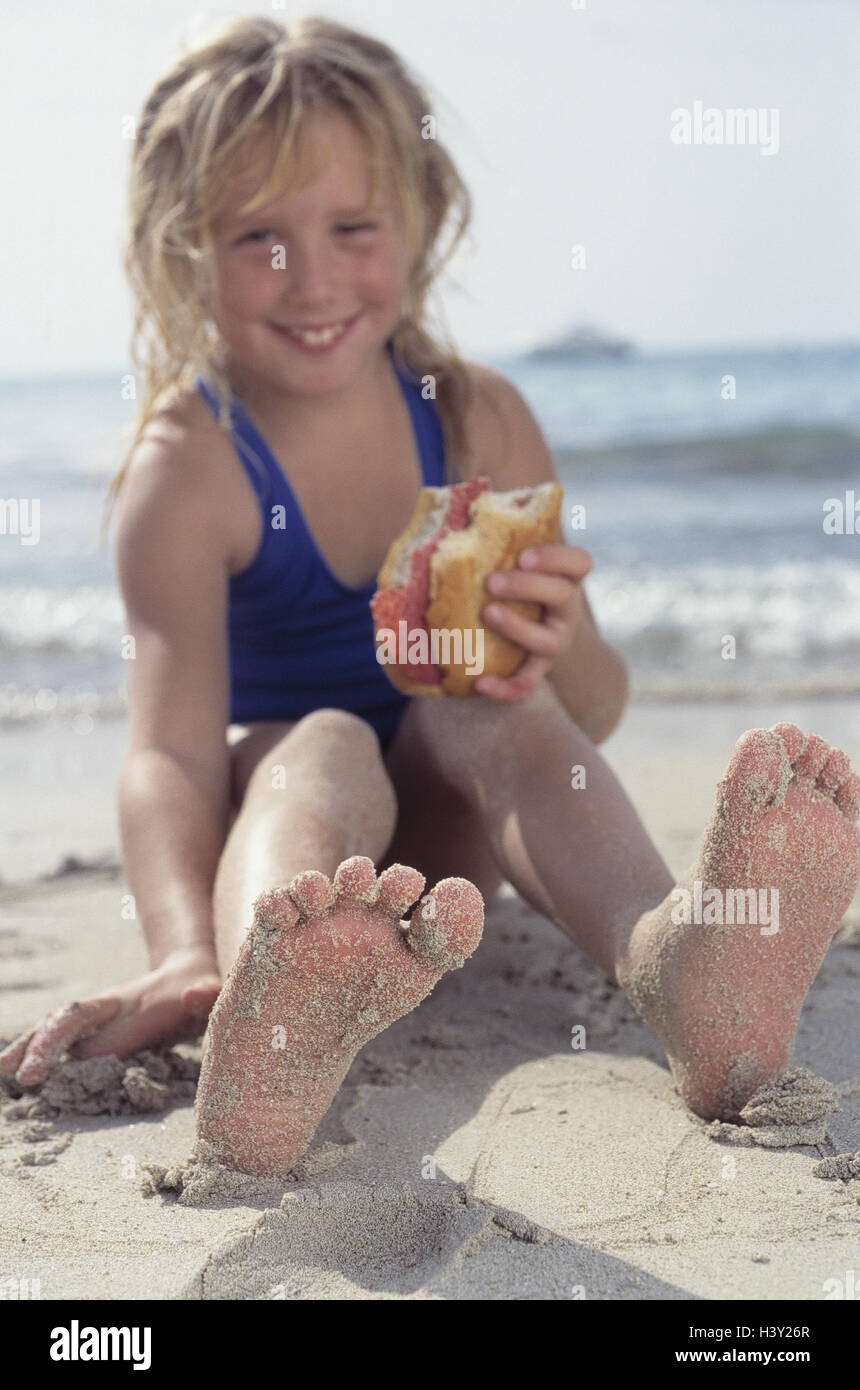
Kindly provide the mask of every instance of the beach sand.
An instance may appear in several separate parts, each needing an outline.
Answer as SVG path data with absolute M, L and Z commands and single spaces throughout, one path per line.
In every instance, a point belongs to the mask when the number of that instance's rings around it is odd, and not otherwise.
M 675 1096 L 659 1044 L 621 994 L 556 929 L 507 890 L 488 911 L 483 942 L 465 968 L 445 976 L 430 998 L 360 1052 L 300 1171 L 286 1184 L 247 1179 L 225 1184 L 202 1174 L 179 1194 L 176 1170 L 191 1153 L 195 1044 L 180 1044 L 173 1073 L 151 1056 L 130 1077 L 128 1065 L 103 1076 L 105 1096 L 122 1097 L 124 1113 L 21 1118 L 13 1101 L 0 1122 L 0 1279 L 38 1280 L 41 1298 L 806 1299 L 834 1298 L 857 1263 L 860 1181 L 845 1159 L 830 1180 L 815 1174 L 819 1159 L 860 1152 L 860 1039 L 856 1026 L 860 968 L 860 903 L 856 898 L 802 1013 L 796 1061 L 835 1084 L 838 1109 L 822 1119 L 818 1142 L 777 1148 L 747 1143 L 750 1133 L 715 1136 Z M 107 987 L 145 965 L 137 924 L 123 919 L 124 884 L 118 865 L 113 791 L 124 736 L 120 721 L 83 733 L 20 730 L 8 739 L 3 775 L 14 793 L 15 825 L 4 829 L 0 877 L 2 1032 L 7 1036 L 60 1003 Z M 733 742 L 744 729 L 788 718 L 838 743 L 860 764 L 860 710 L 844 701 L 803 704 L 634 705 L 605 751 L 675 873 L 690 865 Z M 585 1028 L 585 1048 L 571 1047 L 576 1027 Z

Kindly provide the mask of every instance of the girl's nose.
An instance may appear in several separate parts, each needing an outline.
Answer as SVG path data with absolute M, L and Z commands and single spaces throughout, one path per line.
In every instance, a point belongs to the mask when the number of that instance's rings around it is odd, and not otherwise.
M 291 297 L 300 297 L 304 300 L 311 301 L 325 299 L 332 282 L 331 263 L 328 250 L 325 246 L 301 246 L 294 243 L 285 248 L 285 264 L 284 277 L 286 286 Z

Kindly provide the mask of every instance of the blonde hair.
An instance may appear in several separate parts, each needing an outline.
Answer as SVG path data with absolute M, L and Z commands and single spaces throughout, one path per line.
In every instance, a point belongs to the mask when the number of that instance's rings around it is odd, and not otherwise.
M 452 343 L 439 341 L 423 323 L 428 291 L 470 225 L 472 199 L 450 155 L 437 138 L 423 138 L 422 127 L 433 114 L 426 92 L 390 46 L 357 30 L 322 18 L 305 17 L 285 25 L 263 16 L 230 21 L 180 58 L 156 84 L 143 108 L 131 161 L 128 238 L 123 261 L 135 301 L 130 357 L 145 381 L 130 446 L 108 491 L 107 510 L 117 497 L 134 450 L 154 413 L 201 374 L 212 383 L 219 404 L 218 426 L 228 431 L 230 388 L 215 327 L 205 310 L 215 286 L 212 224 L 230 184 L 230 173 L 250 136 L 272 132 L 275 155 L 266 183 L 242 211 L 248 212 L 282 192 L 288 178 L 303 187 L 311 170 L 306 118 L 333 109 L 347 116 L 365 139 L 370 155 L 374 197 L 381 168 L 390 169 L 404 220 L 411 256 L 404 310 L 390 340 L 396 362 L 413 380 L 427 373 L 434 376 L 446 447 L 456 455 L 466 451 L 463 421 L 471 389 L 466 368 Z M 453 225 L 447 245 L 439 249 L 440 234 L 449 220 Z

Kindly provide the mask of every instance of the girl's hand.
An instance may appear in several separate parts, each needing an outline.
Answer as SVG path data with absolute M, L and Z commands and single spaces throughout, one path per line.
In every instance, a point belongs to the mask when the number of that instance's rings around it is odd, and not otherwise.
M 159 1041 L 201 1033 L 222 985 L 213 947 L 192 947 L 174 952 L 155 969 L 106 994 L 68 1005 L 42 1020 L 34 1029 L 23 1033 L 0 1053 L 0 1073 L 13 1076 L 23 1086 L 40 1085 L 68 1051 L 77 1059 L 112 1054 L 123 1057 Z
M 474 683 L 477 692 L 503 703 L 516 703 L 525 699 L 552 666 L 559 653 L 569 647 L 585 610 L 581 582 L 593 567 L 593 558 L 585 549 L 564 544 L 548 544 L 526 549 L 520 554 L 517 569 L 493 573 L 487 580 L 487 587 L 494 598 L 532 601 L 544 606 L 543 620 L 532 621 L 519 615 L 505 603 L 491 602 L 482 609 L 483 620 L 498 633 L 524 648 L 528 655 L 513 677 L 481 676 Z

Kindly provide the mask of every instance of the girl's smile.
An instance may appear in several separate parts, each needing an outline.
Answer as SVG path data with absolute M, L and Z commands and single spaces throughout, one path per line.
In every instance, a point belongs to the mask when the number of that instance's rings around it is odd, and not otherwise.
M 350 317 L 324 325 L 303 327 L 274 324 L 270 325 L 278 335 L 294 345 L 298 350 L 315 355 L 324 354 L 333 350 L 350 332 L 353 326 L 361 316 L 362 310 Z

